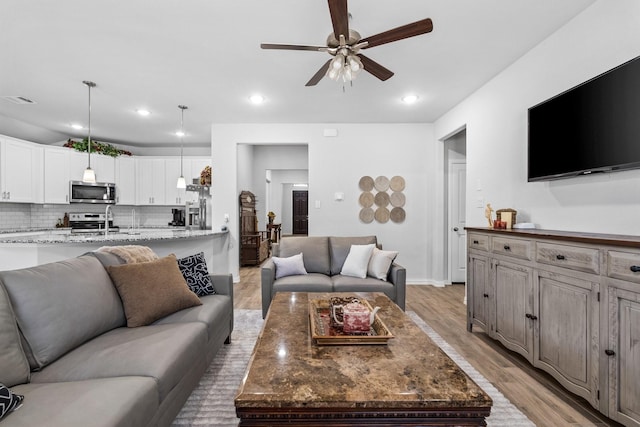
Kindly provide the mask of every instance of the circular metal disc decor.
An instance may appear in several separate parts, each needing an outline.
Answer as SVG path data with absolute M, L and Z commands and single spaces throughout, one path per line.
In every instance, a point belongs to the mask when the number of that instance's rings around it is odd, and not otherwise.
M 374 200 L 376 205 L 380 207 L 385 207 L 389 204 L 390 200 L 388 193 L 384 192 L 379 192 L 375 194 Z
M 365 191 L 370 192 L 374 187 L 374 181 L 372 177 L 368 176 L 362 176 L 359 182 L 359 188 L 363 191 Z
M 366 223 L 370 223 L 373 221 L 374 217 L 374 213 L 373 209 L 369 207 L 365 207 L 360 210 L 359 217 L 362 222 Z
M 388 209 L 384 207 L 379 207 L 375 212 L 375 220 L 380 223 L 387 223 L 390 217 L 390 214 Z
M 403 207 L 406 201 L 406 199 L 404 193 L 396 191 L 395 191 L 391 194 L 390 198 L 390 202 L 392 206 L 397 207 Z
M 400 223 L 404 221 L 406 216 L 406 213 L 404 209 L 400 207 L 395 207 L 391 210 L 390 214 L 390 218 L 392 222 L 396 223 Z
M 400 176 L 394 176 L 393 178 L 392 176 L 390 183 L 390 187 L 393 191 L 398 192 L 400 192 L 404 190 L 405 186 L 405 179 Z
M 387 177 L 383 176 L 378 176 L 375 180 L 375 189 L 381 192 L 386 192 L 389 187 L 389 180 Z
M 359 202 L 361 206 L 366 208 L 371 207 L 374 203 L 374 197 L 372 193 L 367 191 L 366 191 L 362 193 L 361 194 L 359 198 Z

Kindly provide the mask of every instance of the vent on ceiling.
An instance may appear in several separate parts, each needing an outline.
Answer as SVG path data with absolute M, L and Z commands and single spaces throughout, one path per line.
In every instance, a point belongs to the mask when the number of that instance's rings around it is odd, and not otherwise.
M 2 98 L 13 103 L 18 104 L 35 104 L 36 102 L 32 100 L 25 97 L 19 96 L 3 96 Z

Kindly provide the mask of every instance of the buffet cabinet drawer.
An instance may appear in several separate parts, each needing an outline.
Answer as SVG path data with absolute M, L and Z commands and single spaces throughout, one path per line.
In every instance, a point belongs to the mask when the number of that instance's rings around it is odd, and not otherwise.
M 492 252 L 506 255 L 527 260 L 531 260 L 531 241 L 509 238 L 493 237 L 491 245 Z
M 537 242 L 536 259 L 537 262 L 558 266 L 574 270 L 586 272 L 595 274 L 599 274 L 600 269 L 599 266 L 599 249 L 564 245 L 549 243 Z
M 608 251 L 607 256 L 607 275 L 613 278 L 640 283 L 640 253 L 613 251 Z
M 485 251 L 489 251 L 489 237 L 486 235 L 482 235 L 473 233 L 469 233 L 467 237 L 468 247 L 471 248 Z

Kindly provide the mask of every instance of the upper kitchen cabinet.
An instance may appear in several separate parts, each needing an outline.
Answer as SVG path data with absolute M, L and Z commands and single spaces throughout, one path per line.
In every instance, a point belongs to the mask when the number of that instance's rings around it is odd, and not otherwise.
M 91 168 L 95 171 L 96 179 L 97 182 L 102 182 L 115 183 L 115 157 L 94 153 L 92 153 L 90 157 Z M 69 155 L 69 162 L 70 180 L 81 180 L 83 176 L 84 171 L 87 167 L 89 163 L 89 158 L 88 153 L 72 150 L 67 148 Z
M 136 205 L 136 159 L 129 156 L 118 156 L 115 161 L 115 168 L 116 174 L 115 178 L 116 188 L 116 204 L 131 205 Z
M 62 147 L 44 147 L 44 203 L 59 204 L 69 203 L 69 157 L 70 149 Z M 81 175 L 74 178 L 79 180 L 83 176 Z
M 161 158 L 144 158 L 140 157 L 136 159 L 137 161 L 137 190 L 136 197 L 138 205 L 165 205 L 165 189 L 166 185 L 165 170 L 165 159 Z
M 43 149 L 41 145 L 31 143 L 11 138 L 1 138 L 0 143 L 0 178 L 1 202 L 32 203 L 42 203 L 44 194 L 42 186 L 43 154 Z

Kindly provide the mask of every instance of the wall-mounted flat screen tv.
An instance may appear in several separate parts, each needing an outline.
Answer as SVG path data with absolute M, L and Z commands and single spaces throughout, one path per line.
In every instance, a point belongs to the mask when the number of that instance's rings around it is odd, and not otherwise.
M 595 173 L 640 168 L 640 56 L 552 98 L 528 109 L 528 181 L 543 181 Z

